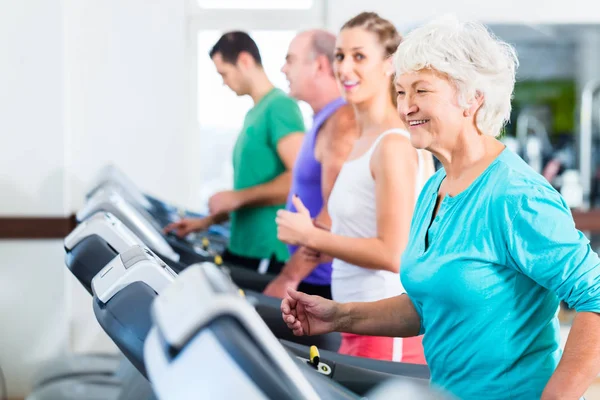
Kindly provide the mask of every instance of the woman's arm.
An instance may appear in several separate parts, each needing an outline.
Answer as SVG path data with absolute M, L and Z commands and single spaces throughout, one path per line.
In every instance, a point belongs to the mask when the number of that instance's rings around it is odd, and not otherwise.
M 402 253 L 408 241 L 411 220 L 415 202 L 415 191 L 417 168 L 417 154 L 406 138 L 396 135 L 389 135 L 382 139 L 373 154 L 371 161 L 371 170 L 375 181 L 377 220 L 377 237 L 369 238 L 353 238 L 339 235 L 314 227 L 306 209 L 298 198 L 294 198 L 294 204 L 299 212 L 296 214 L 285 211 L 280 211 L 277 218 L 279 239 L 287 243 L 305 246 L 355 265 L 359 265 L 366 268 L 386 270 L 398 272 Z
M 418 336 L 421 328 L 421 319 L 412 302 L 407 294 L 401 295 L 372 302 L 363 302 L 339 303 L 339 317 L 336 322 L 336 331 L 345 332 L 361 335 L 376 336 L 399 337 L 409 337 Z
M 415 306 L 406 294 L 374 302 L 339 303 L 319 296 L 309 295 L 289 288 L 281 304 L 282 318 L 295 335 L 318 335 L 338 331 L 363 335 L 397 337 L 409 337 L 421 334 L 421 318 Z
M 542 395 L 541 400 L 578 399 L 589 387 L 600 371 L 600 327 L 600 315 L 588 312 L 581 312 L 576 314 L 565 348 L 564 353 L 558 366 L 548 383 Z
M 560 362 L 544 391 L 542 399 L 579 399 L 600 371 L 600 314 L 600 258 L 591 248 L 588 239 L 576 228 L 569 209 L 560 195 L 554 190 L 544 185 L 525 181 L 523 184 L 510 186 L 507 196 L 499 197 L 499 212 L 495 214 L 502 219 L 509 218 L 508 222 L 500 226 L 507 247 L 508 265 L 529 277 L 542 286 L 553 292 L 578 312 Z

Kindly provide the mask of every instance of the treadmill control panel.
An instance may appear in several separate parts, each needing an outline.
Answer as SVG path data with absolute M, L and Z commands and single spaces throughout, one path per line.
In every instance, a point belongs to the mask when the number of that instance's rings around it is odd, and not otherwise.
M 167 268 L 167 264 L 166 264 L 152 252 L 147 248 L 135 245 L 126 251 L 120 254 L 120 257 L 125 269 L 128 269 L 137 263 L 142 261 L 149 260 L 155 262 L 163 268 Z

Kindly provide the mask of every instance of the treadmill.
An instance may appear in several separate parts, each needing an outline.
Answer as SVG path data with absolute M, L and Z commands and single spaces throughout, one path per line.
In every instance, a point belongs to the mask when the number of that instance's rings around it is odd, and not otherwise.
M 97 213 L 74 229 L 65 239 L 64 243 L 66 251 L 65 264 L 89 293 L 93 294 L 92 286 L 93 279 L 97 279 L 97 275 L 102 275 L 106 265 L 133 246 L 146 247 L 130 230 L 111 214 L 107 213 Z M 222 271 L 226 274 L 243 289 L 248 290 L 248 295 L 251 296 L 259 313 L 277 336 L 297 343 L 306 343 L 307 337 L 295 337 L 287 327 L 281 318 L 280 305 L 282 300 L 266 296 L 254 290 L 255 286 L 262 289 L 263 281 L 255 282 L 254 278 L 263 276 L 239 267 L 227 267 L 221 266 Z M 340 335 L 336 333 L 312 338 L 310 342 L 315 342 L 324 348 L 335 351 L 339 348 L 341 341 Z M 155 264 L 159 266 L 168 265 L 170 271 L 174 274 L 181 272 L 186 266 L 162 258 L 148 250 L 155 257 Z
M 290 349 L 286 343 L 276 339 L 244 296 L 239 294 L 234 284 L 215 266 L 209 263 L 190 266 L 152 302 L 151 311 L 153 325 L 145 343 L 144 353 L 147 374 L 159 399 L 193 399 L 201 393 L 210 398 L 293 399 L 382 399 L 392 398 L 423 399 L 449 399 L 429 386 L 429 374 L 426 366 L 418 365 L 407 374 L 403 364 L 320 352 L 317 347 Z
M 239 297 L 248 308 L 253 310 L 253 315 L 257 315 L 270 336 L 274 336 L 273 327 L 267 325 L 255 304 L 257 300 L 249 293 L 243 293 L 221 269 L 212 263 L 195 264 L 184 270 L 169 285 L 158 287 L 155 280 L 150 277 L 152 268 L 159 270 L 167 268 L 166 264 L 161 265 L 154 254 L 135 245 L 126 255 L 122 254 L 105 267 L 94 279 L 93 285 L 95 314 L 103 329 L 144 376 L 148 376 L 148 362 L 143 359 L 146 355 L 143 346 L 148 340 L 148 335 L 152 326 L 151 309 L 152 304 L 171 288 L 187 287 L 185 276 L 190 275 L 186 272 L 191 269 L 202 275 L 203 284 L 192 285 L 187 291 L 189 296 L 177 301 L 178 312 L 172 318 L 178 319 L 194 313 L 196 309 L 219 303 L 223 293 L 227 296 Z M 307 344 L 290 343 L 280 338 L 280 342 L 293 357 L 311 360 L 317 370 L 361 396 L 384 380 L 401 376 L 416 383 L 428 384 L 429 371 L 428 366 L 375 360 L 338 354 L 332 351 L 321 350 L 320 359 L 321 363 L 314 364 L 315 359 L 310 350 L 311 346 L 319 349 L 318 336 L 303 336 Z M 290 331 L 281 318 L 278 308 L 276 313 L 284 330 Z M 132 279 L 134 275 L 139 277 L 146 275 L 142 280 Z M 158 277 L 162 272 L 156 272 L 151 273 Z M 98 282 L 102 280 L 107 280 L 102 285 Z M 108 288 L 119 287 L 117 291 Z
M 223 263 L 221 255 L 225 249 L 225 244 L 212 242 L 209 237 L 200 235 L 195 237 L 194 241 L 181 238 L 172 233 L 166 235 L 149 221 L 147 213 L 141 212 L 124 199 L 120 193 L 106 189 L 100 189 L 96 193 L 76 215 L 78 222 L 81 223 L 98 212 L 108 212 L 114 215 L 149 247 L 158 254 L 173 261 L 178 261 L 185 265 L 189 265 L 197 262 L 212 261 L 218 263 Z M 263 274 L 254 270 L 243 268 L 247 271 L 243 274 L 248 277 L 254 276 L 255 281 L 262 281 L 261 287 L 254 287 L 258 291 L 262 291 L 276 275 L 270 274 Z
M 116 256 L 95 275 L 91 282 L 94 312 L 102 328 L 113 338 L 118 348 L 141 373 L 146 376 L 143 360 L 142 346 L 150 326 L 150 322 L 147 316 L 151 301 L 175 280 L 177 274 L 166 264 L 147 248 L 139 245 L 135 245 Z M 140 296 L 141 302 L 130 296 L 135 292 L 122 290 L 133 284 L 143 284 L 149 295 L 145 296 Z M 113 318 L 109 308 L 117 305 L 126 312 L 118 318 Z
M 180 261 L 180 255 L 172 247 L 156 225 L 151 222 L 151 218 L 147 212 L 139 210 L 130 203 L 117 191 L 113 190 L 109 187 L 104 187 L 97 190 L 91 198 L 89 198 L 84 207 L 77 212 L 76 217 L 78 223 L 81 223 L 99 211 L 109 212 L 125 224 L 137 236 L 150 247 L 162 255 L 174 261 Z
M 148 194 L 144 193 L 124 174 L 115 165 L 107 165 L 99 171 L 89 188 L 86 194 L 87 199 L 92 198 L 98 190 L 109 188 L 109 190 L 118 191 L 122 197 L 141 212 L 145 212 L 150 218 L 149 220 L 161 230 L 167 225 L 182 218 L 199 218 L 204 217 L 204 215 L 180 208 L 162 201 Z M 211 227 L 206 235 L 211 238 L 216 242 L 220 241 L 224 243 L 228 240 L 229 232 L 227 224 L 219 224 Z
M 147 237 L 138 235 L 111 212 L 99 211 L 82 221 L 65 239 L 64 244 L 66 254 L 64 262 L 91 295 L 91 280 L 112 258 L 136 244 L 148 247 L 171 267 L 176 272 L 183 270 L 189 264 L 173 260 L 179 257 L 166 255 L 159 251 L 146 241 Z M 243 267 L 222 263 L 218 255 L 212 256 L 209 252 L 199 248 L 194 262 L 212 261 L 218 264 L 229 273 L 239 287 L 257 292 L 261 292 L 275 276 L 271 274 L 261 274 Z M 114 208 L 122 215 L 129 217 L 130 223 L 136 215 L 134 210 L 125 203 L 119 203 L 119 207 Z M 146 233 L 147 231 L 138 229 L 138 232 Z

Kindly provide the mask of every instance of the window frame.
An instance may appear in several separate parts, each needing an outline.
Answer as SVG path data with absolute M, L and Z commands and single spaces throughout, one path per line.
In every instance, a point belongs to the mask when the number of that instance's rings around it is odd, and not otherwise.
M 313 7 L 288 7 L 290 8 L 282 7 L 267 7 L 269 6 L 261 7 L 251 7 L 247 8 L 232 6 L 218 7 L 220 6 L 211 6 L 207 7 L 199 4 L 198 3 L 203 0 L 195 0 L 196 5 L 201 9 L 206 10 L 211 10 L 215 9 L 220 10 L 243 9 L 254 10 L 263 10 L 267 9 L 280 10 L 307 10 Z M 273 3 L 277 3 L 282 4 L 280 0 L 254 0 L 254 2 L 269 1 Z M 219 4 L 223 4 L 224 0 L 207 0 L 213 3 Z M 252 4 L 247 0 L 238 0 L 239 3 L 246 4 Z M 312 1 L 313 6 L 315 1 L 316 0 L 306 0 L 308 1 Z M 299 0 L 291 0 L 294 2 Z

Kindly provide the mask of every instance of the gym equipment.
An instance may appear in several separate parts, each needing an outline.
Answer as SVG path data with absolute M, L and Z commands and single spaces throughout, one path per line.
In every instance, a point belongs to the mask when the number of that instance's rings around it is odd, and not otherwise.
M 110 262 L 93 278 L 91 283 L 93 293 L 101 302 L 106 303 L 119 291 L 130 284 L 137 281 L 141 281 L 147 284 L 152 290 L 158 294 L 175 279 L 176 273 L 148 249 L 138 245 L 134 245 L 129 249 L 121 253 Z
M 99 211 L 109 212 L 121 221 L 144 243 L 162 255 L 174 261 L 179 261 L 180 257 L 173 249 L 162 235 L 143 213 L 138 210 L 129 203 L 117 192 L 111 191 L 105 188 L 97 190 L 91 198 L 89 198 L 85 205 L 76 215 L 77 223 L 81 223 Z
M 134 245 L 126 251 L 118 255 L 101 270 L 92 280 L 93 304 L 95 315 L 100 325 L 114 341 L 119 349 L 144 376 L 143 355 L 141 350 L 146 333 L 150 326 L 147 313 L 153 297 L 160 294 L 175 279 L 176 275 L 167 265 L 148 249 L 138 245 Z M 144 288 L 146 295 L 140 296 L 135 296 L 135 291 L 122 290 L 131 286 Z M 111 312 L 111 307 L 116 307 L 123 312 L 118 315 Z
M 65 239 L 64 244 L 66 253 L 65 262 L 67 266 L 91 295 L 91 280 L 104 266 L 118 254 L 137 244 L 142 245 L 146 243 L 140 238 L 114 215 L 109 212 L 99 211 L 80 223 Z M 201 262 L 209 260 L 221 265 L 232 277 L 236 284 L 246 289 L 261 292 L 275 276 L 271 274 L 263 274 L 241 267 L 222 263 L 219 255 L 213 256 L 207 253 L 203 256 L 197 253 L 193 262 Z M 174 261 L 150 246 L 148 246 L 176 272 L 183 270 L 188 264 Z M 193 259 L 189 255 L 186 259 Z
M 117 192 L 128 202 L 146 216 L 150 216 L 150 221 L 161 231 L 165 226 L 182 218 L 202 218 L 204 215 L 169 204 L 141 191 L 123 172 L 113 165 L 107 165 L 100 170 L 87 191 L 86 196 L 87 199 L 91 198 L 99 190 L 103 189 Z M 212 237 L 225 243 L 229 236 L 229 231 L 226 224 L 210 226 L 208 234 Z
M 195 238 L 193 241 L 179 237 L 171 233 L 163 234 L 162 229 L 151 222 L 152 218 L 146 211 L 140 210 L 132 205 L 117 191 L 112 190 L 109 186 L 95 191 L 94 195 L 90 197 L 85 205 L 76 215 L 77 221 L 82 223 L 93 215 L 99 212 L 108 212 L 114 215 L 148 246 L 154 251 L 162 256 L 174 261 L 182 261 L 185 265 L 213 259 L 224 251 L 226 245 L 221 236 L 208 233 L 189 235 Z
M 142 364 L 142 347 L 150 326 L 149 308 L 152 301 L 176 276 L 175 272 L 155 254 L 140 245 L 135 245 L 122 253 L 118 254 L 93 277 L 91 284 L 94 301 L 94 311 L 100 325 L 115 342 L 117 346 L 140 372 L 145 373 Z M 275 336 L 295 342 L 304 343 L 309 341 L 327 349 L 338 350 L 341 340 L 340 336 L 336 333 L 309 338 L 305 337 L 294 337 L 281 318 L 280 300 L 249 291 L 249 299 Z M 87 255 L 85 251 L 80 251 L 79 260 L 86 259 Z M 77 265 L 87 265 L 86 261 L 78 261 Z M 224 276 L 228 276 L 226 271 L 220 271 Z
M 406 366 L 400 363 L 363 359 L 330 353 L 320 354 L 314 346 L 310 348 L 295 345 L 292 351 L 285 343 L 276 340 L 253 308 L 216 266 L 206 263 L 192 266 L 181 273 L 175 281 L 152 303 L 152 316 L 154 324 L 145 343 L 145 362 L 148 375 L 159 399 L 189 399 L 198 393 L 209 394 L 208 398 L 237 398 L 240 394 L 255 399 L 357 399 L 369 392 L 366 388 L 373 388 L 391 378 L 406 380 L 415 391 L 429 392 L 428 383 L 429 374 L 427 366 L 415 365 L 410 377 L 400 375 Z M 364 366 L 373 366 L 369 376 L 361 376 L 365 371 L 352 365 L 356 361 Z M 184 307 L 190 304 L 199 305 L 195 307 Z M 186 308 L 186 312 L 180 313 L 181 308 Z

